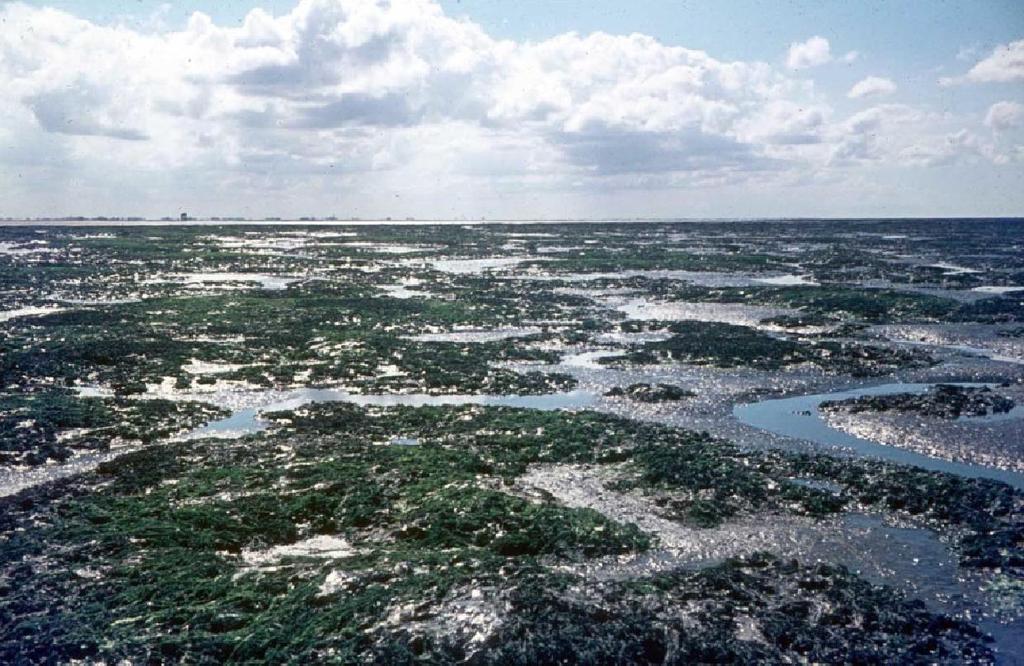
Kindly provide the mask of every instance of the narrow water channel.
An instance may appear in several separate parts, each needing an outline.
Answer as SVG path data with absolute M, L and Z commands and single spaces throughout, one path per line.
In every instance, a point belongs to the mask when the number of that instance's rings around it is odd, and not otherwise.
M 859 455 L 884 459 L 935 471 L 948 472 L 974 478 L 987 478 L 999 480 L 1024 490 L 1024 474 L 1017 472 L 979 465 L 943 460 L 896 447 L 882 445 L 850 434 L 829 425 L 821 415 L 819 407 L 824 401 L 901 393 L 924 393 L 934 384 L 895 383 L 853 390 L 796 396 L 788 398 L 763 400 L 759 402 L 734 406 L 733 414 L 742 423 L 777 434 L 826 446 L 847 448 Z M 1024 418 L 1024 408 L 1017 406 L 1010 413 L 985 417 L 973 417 L 979 420 L 991 419 Z M 977 384 L 959 384 L 966 386 L 977 386 Z

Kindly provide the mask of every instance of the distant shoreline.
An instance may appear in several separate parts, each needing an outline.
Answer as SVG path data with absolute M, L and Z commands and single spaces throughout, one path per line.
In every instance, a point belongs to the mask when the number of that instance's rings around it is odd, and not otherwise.
M 582 219 L 511 219 L 465 220 L 439 219 L 392 220 L 382 219 L 336 220 L 320 219 L 312 220 L 292 219 L 268 220 L 208 219 L 170 220 L 145 219 L 121 220 L 77 219 L 72 220 L 44 219 L 16 219 L 0 220 L 0 227 L 179 227 L 202 226 L 469 226 L 595 224 L 636 224 L 755 223 L 785 223 L 858 222 L 862 223 L 923 222 L 969 223 L 990 222 L 1024 223 L 1024 217 L 904 217 L 882 218 L 821 218 L 811 217 L 783 218 L 674 218 Z

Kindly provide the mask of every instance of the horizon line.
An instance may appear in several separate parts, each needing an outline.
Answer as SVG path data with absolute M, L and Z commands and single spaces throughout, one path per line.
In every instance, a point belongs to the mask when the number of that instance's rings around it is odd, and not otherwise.
M 359 225 L 415 225 L 428 224 L 451 225 L 528 224 L 684 223 L 720 222 L 724 223 L 781 222 L 839 222 L 850 221 L 873 222 L 898 221 L 994 221 L 1024 222 L 1024 215 L 989 216 L 898 216 L 880 217 L 848 216 L 828 217 L 822 216 L 738 217 L 670 217 L 542 218 L 538 217 L 461 219 L 448 217 L 428 218 L 339 218 L 334 216 L 320 217 L 284 217 L 252 218 L 212 216 L 208 217 L 166 218 L 101 216 L 21 217 L 0 217 L 0 226 L 26 226 L 42 224 L 51 226 L 114 225 L 204 226 L 209 225 Z

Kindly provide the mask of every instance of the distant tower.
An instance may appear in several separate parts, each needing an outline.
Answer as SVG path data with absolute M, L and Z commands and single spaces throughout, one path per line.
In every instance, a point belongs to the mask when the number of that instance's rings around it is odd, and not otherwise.
M 187 221 L 189 218 L 187 212 L 182 212 L 180 215 L 180 220 L 183 221 Z

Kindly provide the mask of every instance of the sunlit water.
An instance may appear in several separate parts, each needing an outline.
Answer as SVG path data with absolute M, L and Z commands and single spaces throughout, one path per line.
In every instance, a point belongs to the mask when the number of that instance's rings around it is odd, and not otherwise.
M 270 425 L 259 417 L 261 413 L 292 410 L 311 403 L 330 402 L 340 402 L 364 406 L 414 406 L 448 406 L 473 405 L 514 407 L 543 410 L 580 409 L 592 406 L 598 397 L 586 391 L 575 391 L 536 395 L 484 395 L 462 394 L 440 395 L 418 394 L 356 394 L 334 389 L 301 389 L 286 394 L 283 398 L 260 407 L 251 407 L 236 411 L 230 417 L 212 422 L 189 433 L 187 438 L 220 437 L 239 437 L 264 430 Z
M 896 383 L 853 390 L 814 394 L 760 401 L 755 403 L 736 405 L 733 410 L 735 417 L 745 424 L 774 433 L 831 447 L 845 447 L 859 455 L 884 459 L 935 471 L 947 472 L 975 478 L 988 478 L 1003 481 L 1015 487 L 1024 489 L 1024 475 L 1016 472 L 972 464 L 942 460 L 896 447 L 885 446 L 850 434 L 831 426 L 823 419 L 818 407 L 825 401 L 901 393 L 925 393 L 933 384 Z M 1024 418 L 1024 410 L 1017 406 L 1010 413 L 977 418 L 984 419 Z

